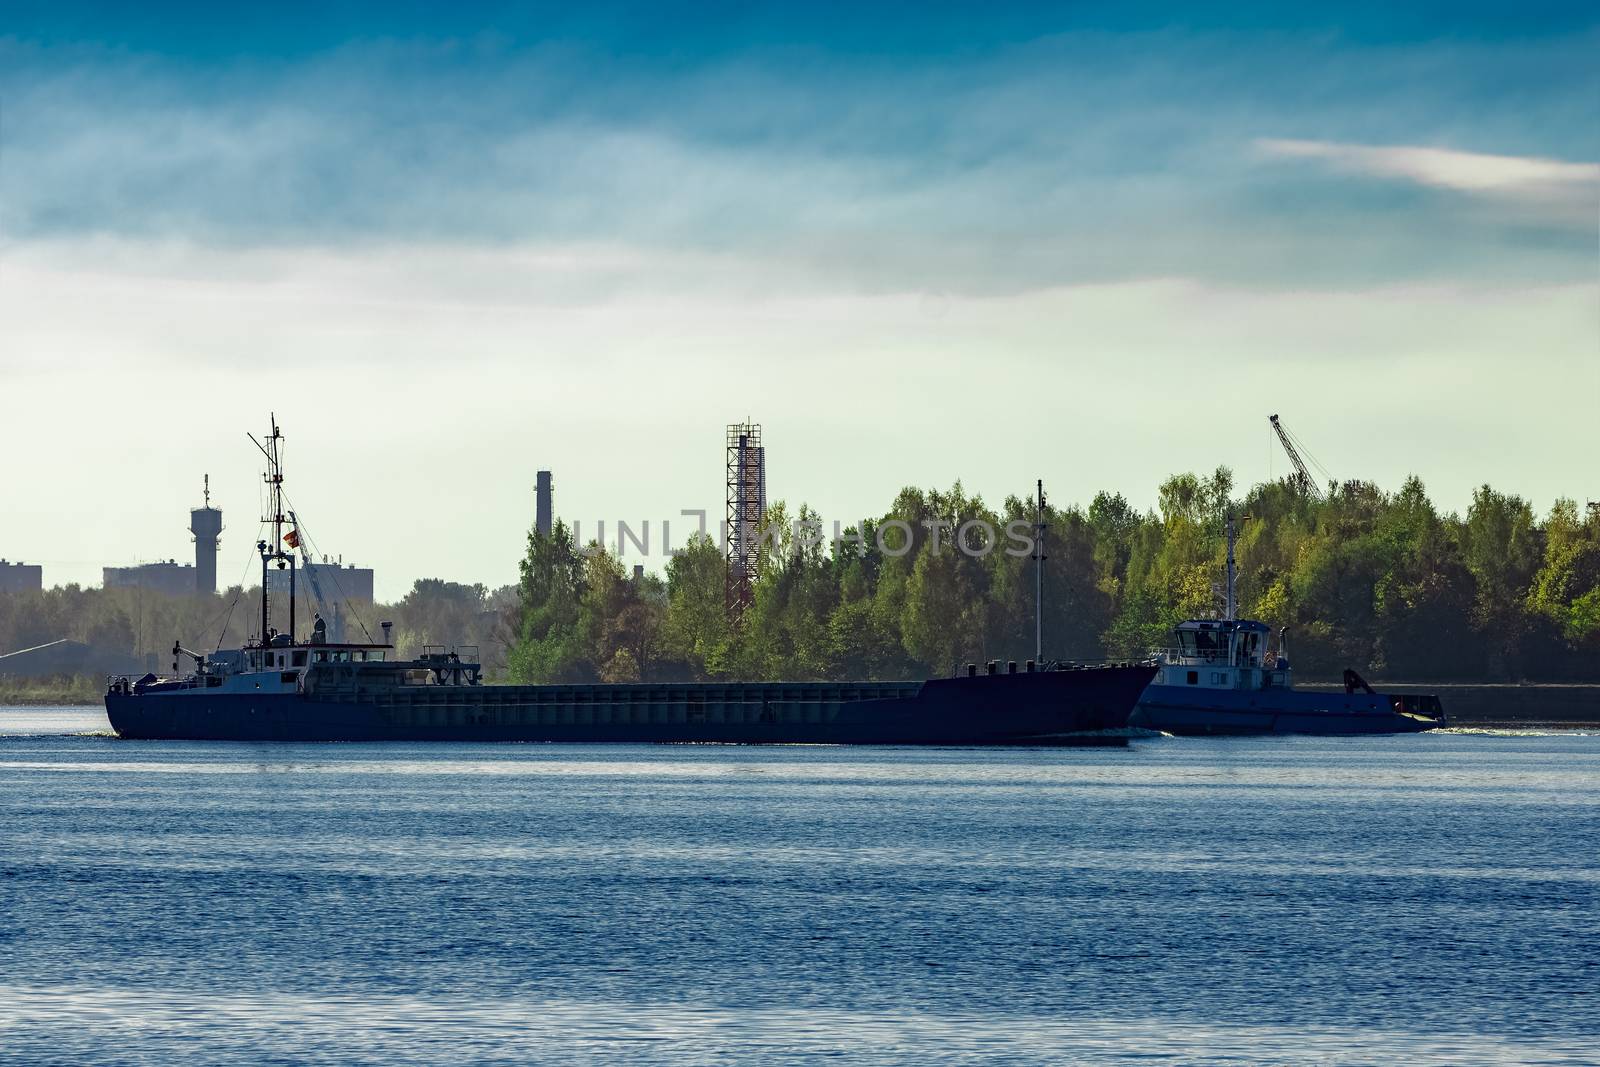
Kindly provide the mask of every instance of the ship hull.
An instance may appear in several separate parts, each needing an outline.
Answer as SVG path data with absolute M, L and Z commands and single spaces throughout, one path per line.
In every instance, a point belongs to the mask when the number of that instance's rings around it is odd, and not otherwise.
M 106 711 L 116 733 L 123 738 L 244 741 L 373 741 L 958 745 L 1125 745 L 1128 714 L 1154 672 L 1149 666 L 1118 667 L 936 679 L 921 683 L 739 683 L 540 686 L 421 686 L 412 691 L 371 694 L 222 693 L 201 689 L 107 694 Z
M 1128 722 L 1132 726 L 1182 736 L 1302 734 L 1328 736 L 1415 733 L 1447 726 L 1442 713 L 1430 715 L 1408 710 L 1396 710 L 1396 697 L 1382 694 L 1305 692 L 1290 690 L 1263 691 L 1197 690 L 1180 686 L 1150 685 L 1142 695 Z M 1417 698 L 1400 697 L 1401 707 Z

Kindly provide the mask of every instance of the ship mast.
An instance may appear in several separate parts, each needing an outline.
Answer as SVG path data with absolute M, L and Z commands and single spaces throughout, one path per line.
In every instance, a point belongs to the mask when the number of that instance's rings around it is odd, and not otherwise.
M 263 478 L 268 488 L 267 507 L 269 512 L 261 521 L 272 525 L 273 535 L 271 541 L 261 540 L 257 546 L 262 562 L 262 608 L 261 647 L 265 648 L 270 645 L 269 579 L 271 564 L 275 561 L 279 570 L 287 568 L 289 575 L 289 624 L 287 634 L 292 645 L 295 631 L 295 557 L 283 549 L 285 516 L 282 487 L 283 479 L 281 459 L 283 437 L 273 414 L 271 418 L 271 432 L 264 444 L 252 435 L 248 435 L 265 456 L 268 466 Z

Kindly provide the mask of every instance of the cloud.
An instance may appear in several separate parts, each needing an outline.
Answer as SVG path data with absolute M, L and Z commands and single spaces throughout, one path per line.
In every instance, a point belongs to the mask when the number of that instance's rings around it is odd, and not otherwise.
M 1572 162 L 1543 157 L 1496 155 L 1425 146 L 1403 145 L 1379 146 L 1314 140 L 1258 139 L 1255 146 L 1269 157 L 1320 160 L 1345 173 L 1406 181 L 1423 186 L 1544 208 L 1563 217 L 1592 223 L 1596 209 L 1600 207 L 1600 163 Z
M 358 42 L 310 55 L 208 66 L 90 47 L 61 50 L 0 38 L 5 160 L 0 170 L 0 231 L 13 246 L 94 236 L 265 249 L 303 245 L 583 246 L 782 262 L 786 288 L 988 294 L 1151 277 L 1195 277 L 1218 283 L 1352 286 L 1425 280 L 1545 284 L 1592 277 L 1593 240 L 1544 207 L 1483 210 L 1481 199 L 1419 194 L 1399 185 L 1307 180 L 1289 167 L 1262 167 L 1239 148 L 1264 131 L 1329 139 L 1266 143 L 1293 148 L 1362 138 L 1408 145 L 1463 135 L 1521 157 L 1561 157 L 1588 129 L 1588 57 L 1600 36 L 1378 50 L 1323 40 L 1169 32 L 1145 35 L 1075 33 L 950 56 L 871 57 L 766 48 L 662 65 L 567 45 L 479 48 L 421 41 Z M 665 285 L 637 270 L 549 282 L 555 300 Z

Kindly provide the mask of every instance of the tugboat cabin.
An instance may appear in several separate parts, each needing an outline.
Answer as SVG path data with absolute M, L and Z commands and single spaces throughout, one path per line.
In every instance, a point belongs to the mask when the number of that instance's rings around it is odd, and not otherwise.
M 1278 654 L 1269 652 L 1270 627 L 1261 622 L 1249 620 L 1189 620 L 1179 624 L 1175 632 L 1177 647 L 1158 651 L 1156 657 L 1160 666 L 1156 684 L 1217 689 L 1255 690 L 1289 687 L 1290 667 L 1282 652 L 1282 638 Z

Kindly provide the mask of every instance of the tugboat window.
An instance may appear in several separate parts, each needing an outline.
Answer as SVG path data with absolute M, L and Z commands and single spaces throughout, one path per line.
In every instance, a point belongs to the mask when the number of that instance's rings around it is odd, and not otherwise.
M 1187 671 L 1187 684 L 1192 685 L 1198 684 L 1198 671 Z

